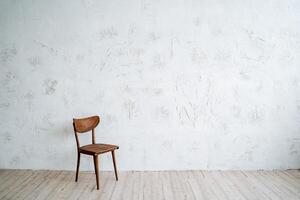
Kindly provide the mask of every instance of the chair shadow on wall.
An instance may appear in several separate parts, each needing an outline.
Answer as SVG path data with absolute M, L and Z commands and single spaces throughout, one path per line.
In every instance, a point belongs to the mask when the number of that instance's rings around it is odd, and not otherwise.
M 116 165 L 115 150 L 120 148 L 117 145 L 96 143 L 95 138 L 95 129 L 99 123 L 100 121 L 100 117 L 98 116 L 90 116 L 92 117 L 88 117 L 79 119 L 74 119 L 73 117 L 73 125 L 74 131 L 77 147 L 77 162 L 76 173 L 75 182 L 79 181 L 78 180 L 79 171 L 80 163 L 80 155 L 83 154 L 93 156 L 94 166 L 95 171 L 96 179 L 97 190 L 99 190 L 99 173 L 98 156 L 101 154 L 111 152 L 112 156 L 113 163 L 115 175 L 116 180 L 118 180 L 117 168 Z M 91 132 L 92 134 L 92 143 L 87 145 L 81 146 L 80 145 L 79 136 L 78 134 L 86 133 L 87 132 Z

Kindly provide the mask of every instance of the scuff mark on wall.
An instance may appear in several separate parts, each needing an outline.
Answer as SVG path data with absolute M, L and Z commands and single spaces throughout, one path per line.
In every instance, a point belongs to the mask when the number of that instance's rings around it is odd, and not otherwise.
M 12 168 L 16 168 L 20 167 L 21 161 L 20 157 L 19 156 L 15 156 L 11 159 L 10 164 L 10 166 L 14 167 Z
M 153 56 L 153 66 L 159 68 L 163 67 L 166 63 L 165 62 L 163 56 L 159 54 L 157 54 Z
M 255 106 L 249 113 L 249 119 L 251 123 L 260 122 L 264 119 L 265 114 L 265 110 L 264 106 Z
M 194 63 L 199 64 L 200 64 L 205 60 L 206 60 L 208 56 L 206 54 L 204 51 L 196 49 L 197 48 L 193 48 L 191 55 L 191 59 Z
M 32 109 L 32 105 L 33 103 L 32 102 L 34 98 L 34 93 L 32 92 L 28 92 L 23 96 L 25 97 L 23 97 L 28 106 L 28 109 L 31 110 Z
M 45 88 L 45 94 L 49 95 L 53 94 L 56 90 L 56 85 L 57 87 L 58 81 L 56 80 L 46 79 L 43 84 Z
M 3 135 L 3 142 L 4 140 L 6 144 L 7 143 L 12 142 L 10 141 L 14 138 L 12 138 L 12 134 L 9 132 L 5 132 Z
M 118 33 L 114 27 L 109 27 L 111 28 L 104 29 L 99 32 L 99 40 L 112 39 L 118 36 Z
M 152 32 L 148 34 L 149 42 L 157 42 L 155 41 L 159 40 L 160 37 L 156 34 L 156 33 Z
M 11 59 L 17 55 L 17 49 L 13 47 L 11 48 L 7 48 L 1 49 L 0 54 L 0 61 L 3 62 L 7 62 L 11 60 Z
M 11 105 L 10 104 L 9 102 L 3 102 L 5 103 L 0 103 L 0 108 L 3 108 L 1 109 L 6 108 L 7 108 Z

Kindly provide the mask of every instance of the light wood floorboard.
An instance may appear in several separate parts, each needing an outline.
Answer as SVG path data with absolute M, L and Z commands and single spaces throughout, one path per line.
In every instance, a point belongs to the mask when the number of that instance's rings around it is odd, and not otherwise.
M 119 181 L 115 181 L 113 172 L 100 172 L 100 190 L 96 190 L 95 176 L 93 172 L 80 172 L 78 183 L 75 182 L 75 173 L 71 171 L 55 171 L 41 170 L 37 171 L 29 170 L 0 170 L 0 199 L 11 200 L 20 199 L 25 200 L 50 199 L 55 200 L 66 199 L 78 199 L 91 200 L 95 199 L 112 200 L 186 200 L 245 200 L 300 200 L 300 170 L 270 171 L 155 171 L 139 172 L 135 171 L 127 172 L 119 172 Z

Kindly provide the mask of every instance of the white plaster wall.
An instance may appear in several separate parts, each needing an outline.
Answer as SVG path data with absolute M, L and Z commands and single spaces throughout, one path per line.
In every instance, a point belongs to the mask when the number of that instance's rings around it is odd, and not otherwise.
M 248 0 L 244 1 L 234 0 L 97 0 L 41 1 L 1 0 L 0 8 L 0 168 L 63 169 L 75 170 L 76 156 L 75 140 L 72 128 L 72 118 L 100 114 L 102 121 L 97 130 L 97 141 L 119 144 L 121 149 L 116 153 L 120 170 L 246 169 L 283 169 L 300 167 L 300 1 L 296 0 Z M 109 154 L 101 157 L 101 169 L 112 170 L 111 159 Z M 83 157 L 81 169 L 92 169 L 92 158 Z M 83 141 L 89 142 L 84 135 Z

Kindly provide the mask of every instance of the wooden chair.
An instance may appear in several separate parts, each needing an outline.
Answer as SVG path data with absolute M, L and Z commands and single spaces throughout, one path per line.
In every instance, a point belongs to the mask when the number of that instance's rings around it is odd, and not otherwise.
M 95 138 L 95 130 L 94 130 L 97 126 L 99 124 L 100 120 L 99 116 L 91 116 L 93 117 L 89 117 L 80 119 L 73 119 L 73 124 L 77 147 L 78 156 L 77 161 L 76 175 L 75 182 L 79 181 L 78 180 L 79 169 L 80 163 L 80 157 L 81 153 L 93 156 L 95 172 L 96 176 L 97 190 L 99 190 L 99 178 L 98 155 L 103 153 L 110 152 L 112 153 L 113 164 L 114 168 L 115 176 L 116 180 L 118 180 L 115 155 L 114 151 L 119 148 L 118 146 L 109 144 L 100 144 L 96 143 Z M 84 133 L 89 131 L 92 131 L 92 144 L 84 145 L 85 146 L 80 146 L 78 135 L 78 133 Z

